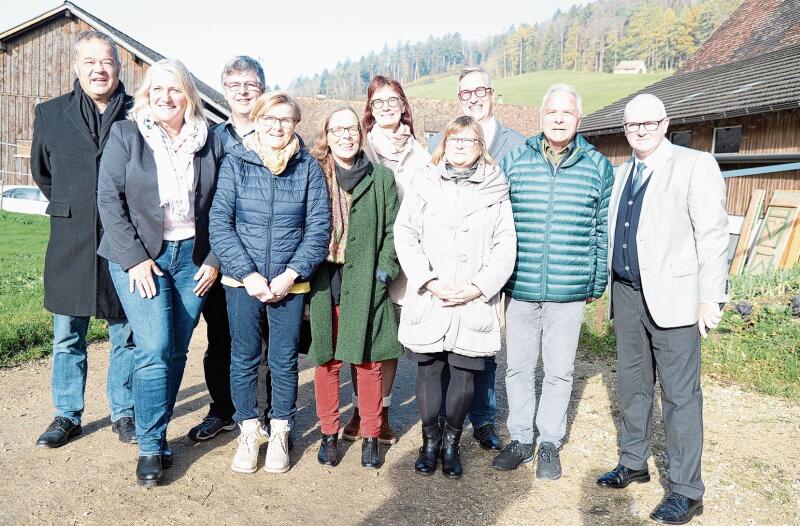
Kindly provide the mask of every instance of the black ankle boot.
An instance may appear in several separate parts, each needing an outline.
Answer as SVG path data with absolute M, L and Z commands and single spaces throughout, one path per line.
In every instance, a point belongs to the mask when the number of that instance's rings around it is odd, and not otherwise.
M 328 435 L 323 433 L 318 454 L 318 462 L 323 465 L 332 466 L 336 466 L 338 463 L 338 434 L 332 434 Z
M 438 424 L 422 428 L 423 441 L 423 445 L 419 450 L 419 455 L 415 464 L 415 470 L 419 473 L 427 476 L 432 474 L 436 471 L 437 462 L 440 452 L 442 436 L 442 427 Z
M 363 467 L 379 468 L 381 464 L 379 454 L 378 441 L 378 437 L 370 438 L 364 437 L 362 443 L 362 450 L 361 463 Z
M 161 459 L 161 455 L 146 455 L 144 456 L 139 456 L 138 459 L 136 472 L 137 480 L 137 484 L 146 487 L 152 487 L 157 485 L 161 480 L 163 473 Z
M 460 448 L 459 446 L 462 430 L 446 425 L 443 433 L 441 451 L 442 467 L 442 471 L 445 476 L 451 478 L 460 478 L 463 472 L 460 457 Z

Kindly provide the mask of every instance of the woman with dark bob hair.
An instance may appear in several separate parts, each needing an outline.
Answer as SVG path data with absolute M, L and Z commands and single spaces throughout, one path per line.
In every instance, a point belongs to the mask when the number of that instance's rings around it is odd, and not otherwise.
M 397 253 L 408 280 L 398 337 L 407 350 L 406 356 L 417 363 L 416 397 L 422 421 L 423 444 L 414 468 L 421 474 L 432 475 L 441 457 L 443 475 L 460 478 L 462 472 L 459 445 L 464 420 L 472 400 L 474 372 L 483 370 L 486 357 L 495 355 L 501 348 L 499 311 L 500 291 L 513 271 L 516 255 L 516 238 L 508 187 L 500 170 L 489 156 L 480 124 L 465 115 L 449 122 L 429 165 L 414 174 L 397 217 L 394 230 Z M 438 420 L 443 397 L 441 379 L 444 369 L 449 369 L 450 379 L 445 397 L 446 421 L 444 425 Z
M 338 462 L 337 440 L 340 422 L 339 376 L 343 362 L 349 363 L 358 373 L 357 391 L 360 414 L 360 432 L 363 438 L 361 464 L 365 467 L 378 468 L 380 464 L 378 444 L 382 415 L 382 385 L 381 364 L 388 360 L 396 360 L 403 352 L 397 338 L 397 325 L 387 289 L 399 272 L 392 231 L 399 204 L 392 171 L 369 161 L 362 149 L 365 139 L 356 111 L 346 106 L 335 109 L 324 119 L 311 154 L 321 163 L 328 186 L 332 212 L 331 239 L 325 263 L 314 274 L 310 299 L 310 318 L 312 337 L 309 357 L 315 364 L 315 387 L 317 414 L 320 419 L 322 436 L 318 458 L 321 464 L 335 466 Z
M 268 362 L 272 378 L 272 396 L 269 416 L 271 433 L 263 470 L 279 474 L 290 469 L 288 435 L 295 417 L 298 385 L 298 350 L 305 295 L 310 289 L 309 278 L 327 255 L 330 232 L 330 210 L 326 182 L 318 162 L 307 152 L 295 129 L 301 117 L 300 107 L 294 99 L 283 93 L 267 93 L 259 97 L 251 113 L 256 131 L 227 149 L 220 173 L 218 186 L 211 212 L 211 244 L 220 259 L 231 331 L 231 393 L 235 410 L 234 419 L 241 427 L 237 450 L 230 466 L 234 472 L 251 473 L 256 470 L 259 446 L 260 426 L 256 396 L 258 373 L 262 350 L 263 322 L 268 324 Z

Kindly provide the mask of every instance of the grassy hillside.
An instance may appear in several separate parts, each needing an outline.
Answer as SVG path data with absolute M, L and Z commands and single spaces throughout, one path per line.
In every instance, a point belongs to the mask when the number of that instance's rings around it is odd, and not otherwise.
M 668 73 L 659 73 L 640 75 L 616 75 L 605 73 L 596 73 L 569 71 L 539 71 L 502 79 L 496 79 L 494 83 L 497 96 L 502 95 L 504 103 L 539 106 L 542 98 L 548 87 L 557 83 L 565 83 L 574 87 L 583 99 L 583 114 L 588 114 L 666 77 Z M 457 76 L 451 76 L 438 79 L 431 83 L 406 86 L 407 95 L 414 97 L 448 99 L 455 98 Z

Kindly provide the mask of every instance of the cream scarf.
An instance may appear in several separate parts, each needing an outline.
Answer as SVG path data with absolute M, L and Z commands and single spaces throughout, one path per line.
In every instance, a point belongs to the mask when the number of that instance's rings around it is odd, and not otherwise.
M 378 126 L 374 126 L 370 132 L 368 137 L 375 151 L 379 156 L 395 162 L 400 162 L 406 150 L 411 144 L 410 138 L 412 137 L 409 126 L 402 123 L 395 132 L 388 132 Z
M 257 131 L 248 135 L 243 139 L 243 143 L 246 148 L 255 152 L 260 158 L 266 167 L 275 175 L 279 175 L 285 170 L 289 160 L 300 150 L 300 144 L 296 133 L 287 145 L 283 149 L 276 151 L 268 147 L 263 145 L 259 138 L 259 133 Z

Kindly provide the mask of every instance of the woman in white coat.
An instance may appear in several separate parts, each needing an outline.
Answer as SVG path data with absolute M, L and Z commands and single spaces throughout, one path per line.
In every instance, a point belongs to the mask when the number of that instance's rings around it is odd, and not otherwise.
M 463 116 L 449 123 L 429 165 L 415 173 L 409 185 L 395 224 L 395 244 L 401 265 L 408 279 L 398 337 L 407 350 L 407 357 L 418 363 L 416 395 L 423 426 L 423 444 L 414 469 L 425 475 L 433 474 L 440 454 L 443 473 L 450 478 L 462 475 L 459 444 L 463 423 L 472 400 L 474 372 L 484 369 L 484 357 L 496 354 L 501 348 L 499 309 L 500 291 L 514 270 L 516 241 L 508 187 L 501 172 L 489 156 L 480 126 L 470 117 Z M 442 398 L 441 374 L 448 367 L 451 377 L 446 396 L 446 425 L 441 429 L 438 419 Z

